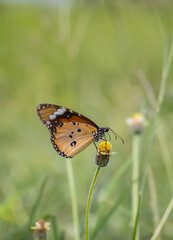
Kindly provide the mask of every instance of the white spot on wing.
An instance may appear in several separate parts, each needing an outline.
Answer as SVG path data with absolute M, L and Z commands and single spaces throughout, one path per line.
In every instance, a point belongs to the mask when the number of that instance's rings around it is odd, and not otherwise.
M 45 122 L 49 125 L 50 123 L 50 121 Z
M 50 120 L 54 120 L 56 117 L 56 115 L 51 115 L 49 116 Z
M 66 112 L 66 108 L 62 107 L 63 108 L 56 109 L 58 110 L 54 112 L 54 115 L 62 115 Z

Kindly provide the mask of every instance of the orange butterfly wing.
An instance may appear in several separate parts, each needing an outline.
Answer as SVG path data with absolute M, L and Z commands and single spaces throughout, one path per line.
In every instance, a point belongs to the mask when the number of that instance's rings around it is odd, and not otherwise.
M 98 126 L 93 122 L 84 116 L 76 112 L 66 108 L 56 105 L 42 104 L 37 107 L 37 112 L 41 120 L 44 124 L 50 130 L 51 134 L 51 141 L 56 151 L 63 157 L 72 158 L 83 150 L 90 144 L 94 141 L 93 133 L 97 132 Z
M 64 154 L 68 156 L 73 157 L 79 153 L 83 150 L 94 141 L 94 138 L 92 134 L 95 130 L 95 128 L 90 125 L 86 125 L 82 123 L 78 123 L 78 125 L 75 125 L 71 122 L 65 122 L 62 127 L 57 127 L 57 128 L 56 132 L 52 134 L 52 143 L 55 149 L 59 151 L 58 153 L 62 155 L 64 155 Z M 57 147 L 58 145 L 58 149 L 56 149 Z

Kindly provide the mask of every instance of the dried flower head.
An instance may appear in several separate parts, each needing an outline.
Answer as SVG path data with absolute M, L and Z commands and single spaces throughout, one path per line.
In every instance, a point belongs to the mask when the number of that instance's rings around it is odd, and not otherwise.
M 126 119 L 127 126 L 128 125 L 130 126 L 133 133 L 138 134 L 142 133 L 144 128 L 145 127 L 147 126 L 147 122 L 144 115 L 141 113 L 136 113 L 131 117 Z
M 33 225 L 31 228 L 32 230 L 36 230 L 35 231 L 34 239 L 37 240 L 47 240 L 47 230 L 50 230 L 50 222 L 46 222 L 42 219 L 38 221 L 37 221 L 34 227 Z
M 111 153 L 111 149 L 112 147 L 110 143 L 111 142 L 105 141 L 104 141 L 100 143 L 99 148 L 96 155 L 95 160 L 95 164 L 101 167 L 103 167 L 107 166 L 107 165 L 109 161 L 110 156 L 116 153 Z

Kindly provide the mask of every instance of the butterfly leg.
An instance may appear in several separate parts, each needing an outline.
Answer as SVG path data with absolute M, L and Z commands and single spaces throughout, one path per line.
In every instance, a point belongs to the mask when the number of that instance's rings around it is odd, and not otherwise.
M 107 141 L 106 136 L 105 134 L 102 139 L 103 141 Z
M 97 151 L 98 151 L 98 148 L 95 142 L 93 142 Z
M 102 138 L 99 138 L 103 141 L 107 141 L 106 137 Z

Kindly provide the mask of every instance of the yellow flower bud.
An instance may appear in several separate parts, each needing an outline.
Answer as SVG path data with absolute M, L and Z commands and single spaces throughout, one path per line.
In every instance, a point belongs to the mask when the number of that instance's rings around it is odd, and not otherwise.
M 110 156 L 115 153 L 112 153 L 110 152 L 112 147 L 110 143 L 111 142 L 105 141 L 104 141 L 100 143 L 99 148 L 96 155 L 95 160 L 95 164 L 101 167 L 103 167 L 107 166 Z

